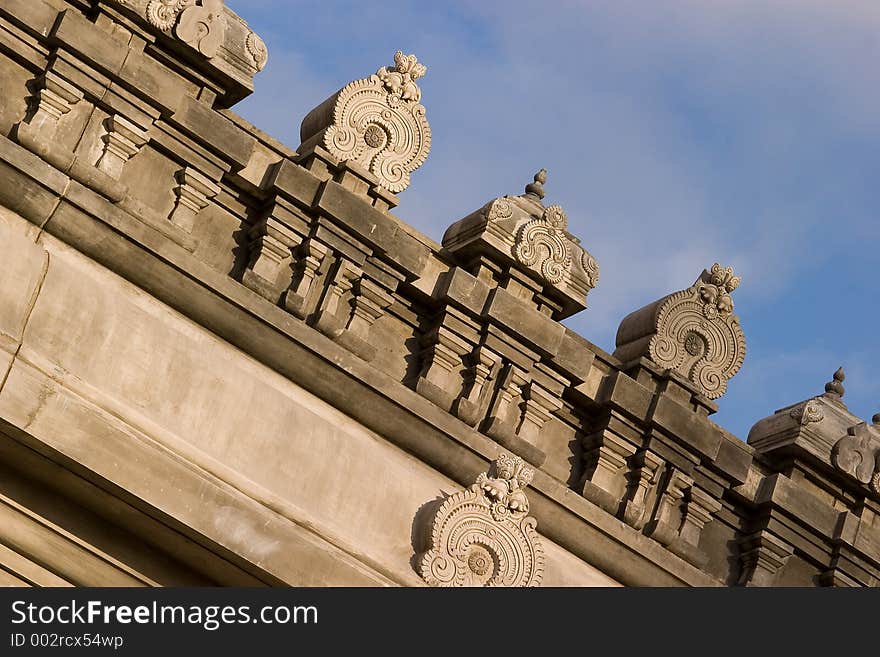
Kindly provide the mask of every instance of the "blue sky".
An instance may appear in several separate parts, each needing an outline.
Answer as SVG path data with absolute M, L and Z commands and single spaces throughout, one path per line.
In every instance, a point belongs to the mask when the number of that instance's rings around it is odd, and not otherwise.
M 396 215 L 438 241 L 446 227 L 496 196 L 519 193 L 539 167 L 549 169 L 546 202 L 561 204 L 568 212 L 571 230 L 600 262 L 601 282 L 590 295 L 590 308 L 565 322 L 600 347 L 612 352 L 618 322 L 631 311 L 670 292 L 688 287 L 703 268 L 716 261 L 733 266 L 744 281 L 733 297 L 749 345 L 745 365 L 729 386 L 714 420 L 744 439 L 753 423 L 781 407 L 819 393 L 839 364 L 847 370 L 845 402 L 865 420 L 880 410 L 880 179 L 880 3 L 875 0 L 629 0 L 542 2 L 454 0 L 440 3 L 226 0 L 267 42 L 270 62 L 256 80 L 256 93 L 234 109 L 292 148 L 299 144 L 299 124 L 308 111 L 349 81 L 373 73 L 399 49 L 416 54 L 429 70 L 419 84 L 433 135 L 431 155 L 402 196 Z

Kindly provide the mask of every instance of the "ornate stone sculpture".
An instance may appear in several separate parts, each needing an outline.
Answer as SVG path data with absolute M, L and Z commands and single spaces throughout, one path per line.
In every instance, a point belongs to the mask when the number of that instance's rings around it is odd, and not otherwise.
M 392 192 L 400 192 L 409 186 L 411 173 L 425 162 L 430 149 L 431 135 L 424 106 L 420 105 L 421 91 L 415 82 L 426 73 L 426 67 L 418 62 L 415 55 L 405 55 L 399 50 L 395 55 L 394 67 L 383 67 L 370 77 L 353 81 L 310 113 L 304 120 L 301 128 L 302 148 L 307 144 L 320 144 L 339 160 L 357 162 L 377 177 L 381 186 Z
M 738 317 L 733 314 L 734 305 L 730 293 L 740 285 L 740 278 L 734 276 L 732 268 L 723 268 L 716 262 L 709 271 L 705 270 L 691 288 L 666 297 L 627 316 L 618 328 L 616 356 L 626 362 L 645 356 L 662 367 L 675 371 L 687 378 L 708 398 L 715 399 L 723 395 L 726 390 L 728 380 L 738 372 L 744 360 L 746 345 Z
M 534 475 L 521 458 L 503 454 L 495 461 L 495 475 L 481 474 L 472 486 L 447 498 L 436 512 L 431 528 L 429 549 L 419 557 L 419 572 L 428 585 L 451 587 L 478 586 L 498 586 L 519 587 L 540 585 L 543 572 L 543 551 L 536 529 L 536 519 L 528 516 L 529 504 L 524 490 Z

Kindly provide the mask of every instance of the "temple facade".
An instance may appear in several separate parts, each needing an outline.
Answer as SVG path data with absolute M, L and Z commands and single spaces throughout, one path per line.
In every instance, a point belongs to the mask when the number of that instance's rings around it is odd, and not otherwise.
M 427 69 L 414 54 L 388 52 L 388 62 L 351 61 L 352 80 L 302 119 L 301 142 L 294 151 L 230 110 L 253 90 L 253 80 L 271 56 L 261 38 L 221 0 L 0 0 L 0 561 L 0 584 L 48 586 L 270 585 L 343 586 L 868 586 L 880 585 L 880 413 L 868 422 L 847 410 L 843 370 L 816 384 L 816 395 L 757 420 L 745 441 L 710 419 L 747 355 L 747 334 L 734 311 L 741 280 L 725 263 L 694 263 L 693 280 L 621 320 L 614 353 L 607 353 L 560 322 L 586 308 L 589 292 L 600 284 L 600 263 L 570 230 L 566 210 L 552 202 L 552 176 L 524 162 L 524 185 L 451 222 L 438 245 L 393 212 L 431 153 L 430 103 L 418 86 Z

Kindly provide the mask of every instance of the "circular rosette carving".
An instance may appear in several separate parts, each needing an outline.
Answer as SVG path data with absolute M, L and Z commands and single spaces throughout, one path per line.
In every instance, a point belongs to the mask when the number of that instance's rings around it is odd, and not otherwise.
M 535 519 L 522 515 L 515 517 L 504 503 L 488 501 L 477 484 L 451 496 L 442 504 L 434 519 L 431 532 L 431 548 L 422 555 L 419 564 L 420 574 L 429 585 L 445 587 L 496 586 L 518 587 L 539 585 L 543 574 L 543 552 L 537 535 Z
M 430 150 L 431 134 L 423 105 L 402 100 L 400 96 L 390 92 L 376 74 L 369 78 L 353 81 L 338 94 L 334 107 L 333 121 L 324 134 L 324 147 L 340 160 L 357 161 L 378 178 L 381 185 L 393 193 L 403 191 L 410 184 L 410 173 L 424 163 Z
M 513 254 L 517 261 L 526 266 L 537 270 L 545 280 L 552 284 L 558 284 L 562 282 L 571 268 L 572 260 L 569 243 L 565 236 L 565 232 L 546 219 L 536 219 L 522 226 L 517 236 L 513 248 Z
M 724 395 L 728 382 L 739 370 L 745 358 L 745 339 L 737 317 L 730 314 L 713 313 L 708 317 L 705 311 L 706 305 L 700 289 L 693 288 L 671 295 L 661 304 L 655 320 L 656 331 L 649 344 L 649 357 L 658 365 L 678 372 L 690 380 L 711 400 Z
M 513 209 L 510 201 L 505 198 L 499 198 L 492 201 L 484 207 L 483 214 L 488 222 L 502 221 L 511 218 L 513 214 Z
M 170 30 L 174 25 L 180 12 L 187 6 L 194 3 L 194 1 L 186 0 L 150 0 L 146 8 L 146 16 L 151 24 L 162 30 Z
M 253 61 L 257 71 L 262 71 L 266 64 L 268 59 L 268 51 L 265 43 L 255 32 L 250 31 L 246 39 L 246 48 Z

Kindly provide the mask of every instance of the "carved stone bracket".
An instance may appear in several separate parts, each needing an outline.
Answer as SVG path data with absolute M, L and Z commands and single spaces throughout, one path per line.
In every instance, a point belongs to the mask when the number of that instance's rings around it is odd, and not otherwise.
M 525 490 L 534 474 L 520 458 L 503 454 L 495 461 L 494 472 L 480 474 L 473 486 L 448 497 L 435 513 L 430 529 L 429 549 L 418 557 L 418 571 L 428 585 L 447 587 L 488 586 L 523 587 L 540 585 L 543 574 L 544 556 L 540 538 L 536 531 L 537 521 L 528 515 L 529 505 Z
M 148 131 L 141 128 L 120 115 L 113 115 L 105 121 L 106 132 L 102 138 L 104 145 L 104 150 L 95 166 L 99 169 L 113 178 L 118 180 L 121 176 L 124 165 L 148 142 Z
M 628 474 L 636 454 L 637 445 L 618 434 L 608 427 L 600 431 L 589 434 L 582 439 L 584 454 L 585 475 L 582 484 L 582 492 L 585 497 L 611 514 L 617 514 L 622 500 L 630 483 Z M 640 507 L 637 514 L 635 507 L 630 509 L 631 524 L 635 526 L 645 510 L 643 498 L 640 505 L 638 501 L 633 502 Z
M 26 122 L 31 128 L 45 138 L 51 137 L 55 132 L 59 120 L 71 111 L 76 104 L 85 97 L 83 92 L 71 83 L 51 71 L 47 71 L 34 81 L 34 90 L 32 114 Z
M 491 404 L 485 423 L 485 433 L 503 443 L 509 443 L 517 434 L 517 429 L 520 423 L 522 414 L 521 406 L 524 401 L 525 389 L 530 380 L 530 374 L 514 363 L 507 363 L 499 376 L 494 398 Z
M 740 550 L 741 572 L 738 584 L 744 586 L 769 587 L 775 584 L 776 576 L 793 553 L 793 548 L 783 540 L 765 531 L 760 531 L 746 536 L 740 540 Z
M 668 468 L 668 479 L 665 487 L 660 494 L 654 519 L 647 526 L 644 532 L 665 546 L 671 547 L 674 541 L 679 538 L 679 534 L 683 521 L 684 502 L 687 489 L 693 485 L 693 479 L 676 469 Z
M 422 369 L 416 384 L 416 391 L 445 410 L 451 410 L 462 387 L 461 369 L 463 365 L 463 357 L 472 351 L 473 345 L 463 337 L 448 327 L 443 325 L 443 319 L 441 315 L 440 324 L 423 336 Z M 477 419 L 471 424 L 476 424 Z
M 730 268 L 723 268 L 717 263 L 703 272 L 691 288 L 668 296 L 627 316 L 618 329 L 615 356 L 628 363 L 644 355 L 660 366 L 677 372 L 692 382 L 701 393 L 710 399 L 720 398 L 727 389 L 727 381 L 738 372 L 745 358 L 746 344 L 738 319 L 733 313 L 733 301 L 729 294 L 739 286 L 740 280 Z
M 210 199 L 214 198 L 220 191 L 220 187 L 213 181 L 198 171 L 190 167 L 185 167 L 176 174 L 178 185 L 175 189 L 176 201 L 175 206 L 169 218 L 171 222 L 188 233 L 192 232 L 196 218 L 201 211 L 208 206 Z

